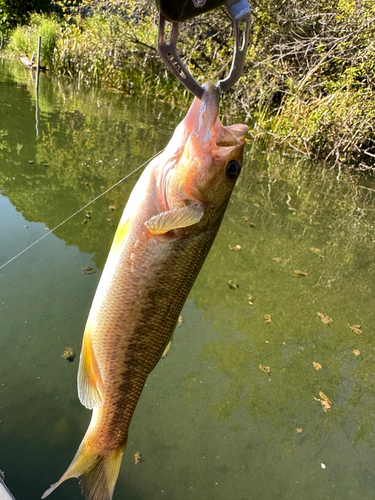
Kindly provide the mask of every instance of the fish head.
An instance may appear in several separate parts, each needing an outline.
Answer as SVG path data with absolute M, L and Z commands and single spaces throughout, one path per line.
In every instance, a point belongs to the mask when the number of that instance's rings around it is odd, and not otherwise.
M 244 137 L 248 130 L 246 125 L 223 126 L 219 117 L 219 103 L 220 93 L 211 82 L 204 84 L 204 92 L 201 100 L 195 99 L 185 119 L 180 126 L 183 131 L 184 143 L 179 160 L 171 173 L 168 206 L 176 206 L 183 204 L 199 204 L 208 207 L 206 211 L 210 218 L 221 219 L 229 200 L 236 181 L 241 171 L 243 158 L 243 151 L 245 143 Z

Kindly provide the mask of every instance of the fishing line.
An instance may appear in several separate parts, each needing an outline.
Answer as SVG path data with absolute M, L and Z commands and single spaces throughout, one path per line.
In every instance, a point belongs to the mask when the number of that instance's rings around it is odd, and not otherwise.
M 154 159 L 157 156 L 165 150 L 163 149 L 157 153 L 145 162 L 123 178 L 106 190 L 84 206 L 53 228 L 46 233 L 9 260 L 0 266 L 0 270 L 20 256 L 47 236 L 53 232 L 75 216 L 81 212 L 104 195 L 110 191 L 132 175 Z

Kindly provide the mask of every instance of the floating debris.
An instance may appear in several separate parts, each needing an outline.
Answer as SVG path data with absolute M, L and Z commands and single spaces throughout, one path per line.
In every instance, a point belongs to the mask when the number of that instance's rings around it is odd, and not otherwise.
M 323 258 L 325 257 L 321 254 L 321 250 L 319 248 L 311 247 L 310 246 L 309 250 L 314 253 L 318 255 L 319 257 Z
M 241 250 L 241 246 L 239 245 L 237 245 L 233 246 L 229 245 L 229 249 L 232 250 L 237 251 Z
M 247 298 L 249 302 L 249 304 L 253 305 L 254 301 L 254 299 L 252 295 L 250 293 L 249 295 L 248 293 Z
M 269 314 L 265 314 L 264 317 L 265 321 L 266 319 L 266 324 L 270 323 L 272 322 L 271 315 Z
M 260 363 L 259 368 L 268 375 L 272 374 L 271 373 L 271 370 L 269 366 L 265 366 L 261 364 Z
M 183 324 L 183 319 L 181 315 L 180 315 L 178 319 L 177 325 L 178 327 L 181 326 L 182 322 Z
M 282 258 L 281 260 L 281 257 L 276 257 L 272 258 L 272 260 L 278 263 L 281 262 Z
M 24 225 L 23 228 L 28 228 L 28 225 Z
M 359 356 L 360 355 L 360 351 L 358 349 L 354 349 L 356 350 L 353 350 L 353 352 L 355 356 Z
M 76 356 L 75 352 L 74 352 L 73 348 L 69 347 L 66 347 L 63 352 L 63 353 L 61 357 L 69 361 L 69 362 L 73 362 Z
M 113 211 L 116 210 L 116 206 L 112 205 L 111 204 L 108 208 Z
M 334 321 L 333 320 L 333 319 L 328 316 L 323 314 L 324 313 L 317 312 L 317 314 L 320 318 L 321 320 L 324 324 L 328 324 Z
M 306 277 L 309 275 L 307 274 L 309 273 L 298 270 L 294 270 L 292 276 L 295 277 L 299 278 Z
M 81 268 L 85 274 L 89 274 L 90 275 L 96 273 L 96 270 L 91 267 L 87 266 L 82 266 Z
M 28 162 L 29 164 L 33 164 L 35 162 L 33 160 L 29 160 Z
M 326 465 L 323 463 L 320 464 L 320 465 L 322 469 L 326 469 Z
M 231 280 L 228 281 L 229 288 L 234 289 L 238 289 L 239 287 L 239 285 L 235 283 Z
M 144 458 L 142 456 L 139 452 L 138 450 L 134 455 L 135 463 L 135 465 L 140 464 L 138 463 L 144 462 Z
M 328 413 L 331 409 L 332 404 L 333 404 L 325 394 L 321 391 L 319 391 L 319 393 L 320 399 L 314 397 L 315 400 L 320 402 L 323 410 Z
M 350 326 L 349 324 L 350 329 L 357 335 L 361 334 L 362 333 L 361 326 L 361 325 L 357 324 L 359 325 L 354 325 Z
M 318 370 L 322 369 L 322 365 L 321 364 L 317 362 L 313 362 L 313 365 L 314 369 L 318 371 Z
M 297 428 L 296 431 L 298 434 L 302 434 L 303 430 L 302 428 Z

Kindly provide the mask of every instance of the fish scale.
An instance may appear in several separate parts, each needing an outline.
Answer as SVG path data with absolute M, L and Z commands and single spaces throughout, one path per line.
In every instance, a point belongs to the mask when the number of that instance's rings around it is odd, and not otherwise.
M 241 167 L 246 126 L 238 125 L 223 127 L 219 118 L 219 91 L 208 82 L 201 100 L 195 99 L 186 117 L 178 127 L 165 151 L 148 165 L 135 186 L 126 205 L 95 295 L 84 332 L 78 377 L 78 393 L 82 404 L 93 410 L 92 419 L 74 459 L 62 477 L 43 494 L 43 499 L 68 478 L 77 477 L 85 500 L 111 500 L 119 471 L 132 416 L 148 376 L 159 360 L 170 341 L 181 310 L 216 236 Z

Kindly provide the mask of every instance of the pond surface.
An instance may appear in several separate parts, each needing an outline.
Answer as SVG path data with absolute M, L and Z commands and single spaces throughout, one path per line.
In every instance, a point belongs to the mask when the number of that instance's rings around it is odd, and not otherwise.
M 375 184 L 371 179 L 345 174 L 303 161 L 257 150 L 248 143 L 244 167 L 216 241 L 186 303 L 169 354 L 150 375 L 134 416 L 114 499 L 180 500 L 373 499 L 375 486 L 375 243 Z M 137 172 L 0 270 L 0 467 L 5 470 L 6 481 L 17 500 L 36 499 L 61 476 L 72 459 L 88 425 L 92 413 L 79 404 L 76 388 L 78 358 L 84 325 L 122 209 L 138 177 Z M 0 266 L 135 169 L 165 146 L 184 113 L 161 103 L 78 87 L 71 82 L 41 74 L 38 121 L 36 125 L 34 85 L 30 72 L 14 62 L 0 60 Z M 81 499 L 77 481 L 69 480 L 50 499 Z M 60 357 L 67 346 L 78 353 L 72 364 Z M 134 454 L 140 452 L 145 461 L 135 466 Z M 96 269 L 96 274 L 84 274 L 84 265 Z

